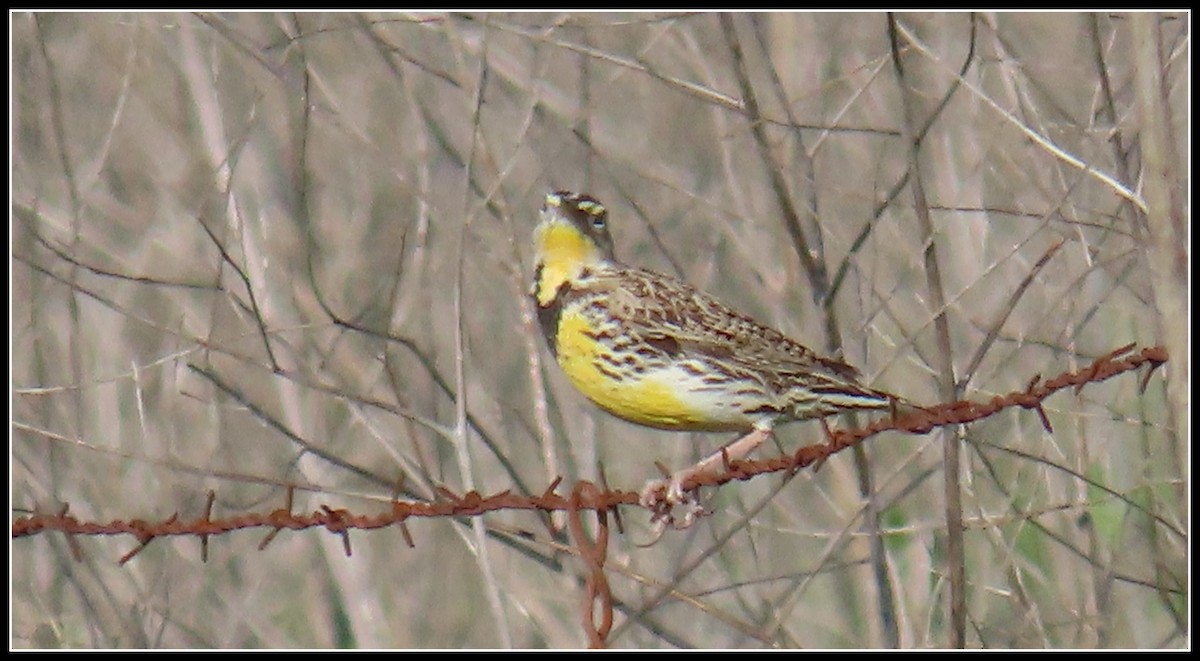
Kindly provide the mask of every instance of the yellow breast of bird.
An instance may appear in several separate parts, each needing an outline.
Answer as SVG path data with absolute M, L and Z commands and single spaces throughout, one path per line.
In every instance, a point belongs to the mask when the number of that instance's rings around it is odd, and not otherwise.
M 556 335 L 557 359 L 562 369 L 578 390 L 600 407 L 616 416 L 634 423 L 661 429 L 695 431 L 742 431 L 750 428 L 754 423 L 721 386 L 703 378 L 705 366 L 693 359 L 677 362 L 645 361 L 635 370 L 635 355 L 621 355 L 612 342 L 600 338 L 593 321 L 579 310 L 568 306 L 560 317 Z

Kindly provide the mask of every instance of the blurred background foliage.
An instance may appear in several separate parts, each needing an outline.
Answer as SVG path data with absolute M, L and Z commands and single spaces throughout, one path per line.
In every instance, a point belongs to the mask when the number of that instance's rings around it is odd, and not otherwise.
M 1187 302 L 1156 284 L 1155 266 L 1187 254 L 1184 220 L 1190 49 L 1188 16 L 1101 14 L 899 14 L 894 33 L 879 13 L 699 14 L 12 13 L 12 497 L 14 514 L 61 509 L 88 520 L 200 516 L 208 488 L 217 492 L 214 516 L 282 507 L 287 483 L 302 485 L 295 507 L 383 511 L 396 488 L 410 498 L 435 499 L 436 489 L 541 493 L 556 476 L 635 490 L 663 464 L 678 469 L 730 439 L 641 429 L 606 416 L 573 391 L 550 360 L 524 297 L 531 274 L 529 237 L 546 191 L 586 190 L 607 204 L 621 260 L 681 277 L 823 352 L 840 353 L 873 384 L 918 401 L 937 402 L 944 387 L 978 400 L 1078 367 L 1126 343 L 1162 344 Z M 1031 411 L 1007 411 L 961 432 L 962 557 L 948 554 L 942 446 L 956 435 L 874 437 L 857 460 L 847 453 L 781 487 L 778 475 L 731 484 L 708 496 L 714 516 L 647 549 L 646 512 L 627 508 L 605 565 L 618 603 L 613 647 L 941 647 L 950 644 L 949 563 L 965 572 L 966 644 L 971 647 L 1186 647 L 1188 638 L 1186 398 L 1169 397 L 1164 374 L 1186 375 L 1186 353 L 1141 389 L 1134 374 L 1049 399 L 1050 434 Z M 282 533 L 261 553 L 253 532 L 213 538 L 204 564 L 194 539 L 159 540 L 121 568 L 132 538 L 81 538 L 82 563 L 59 534 L 12 542 L 13 647 L 582 647 L 582 563 L 568 552 L 560 521 L 509 511 L 481 520 L 410 522 L 415 549 L 395 529 L 353 534 L 353 558 L 325 532 Z M 1138 206 L 1143 185 L 1174 192 L 1165 239 Z M 918 160 L 933 233 L 924 232 L 911 190 L 910 134 L 924 128 Z M 793 424 L 778 434 L 783 450 L 822 440 L 818 424 Z M 1162 95 L 1139 98 L 1149 33 Z M 925 252 L 937 250 L 943 303 L 932 293 Z M 1164 169 L 1143 144 L 1151 130 L 1166 136 Z M 899 79 L 890 41 L 898 33 L 905 78 Z M 1056 242 L 1064 245 L 1040 270 L 1034 264 Z

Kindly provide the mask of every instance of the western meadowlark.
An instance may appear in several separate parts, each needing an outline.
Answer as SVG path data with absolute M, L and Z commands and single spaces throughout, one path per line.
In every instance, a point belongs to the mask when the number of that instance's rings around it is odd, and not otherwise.
M 574 386 L 599 407 L 627 421 L 661 429 L 691 431 L 738 431 L 746 434 L 691 468 L 675 473 L 669 483 L 653 481 L 642 491 L 642 503 L 656 512 L 656 518 L 669 522 L 671 506 L 689 501 L 681 486 L 684 479 L 750 453 L 768 438 L 774 426 L 786 421 L 819 418 L 850 410 L 892 408 L 897 397 L 859 385 L 857 370 L 837 358 L 823 357 L 779 332 L 733 310 L 712 297 L 673 277 L 620 264 L 615 258 L 604 205 L 591 196 L 559 191 L 547 194 L 534 235 L 536 260 L 531 296 L 536 302 L 539 321 L 557 361 Z

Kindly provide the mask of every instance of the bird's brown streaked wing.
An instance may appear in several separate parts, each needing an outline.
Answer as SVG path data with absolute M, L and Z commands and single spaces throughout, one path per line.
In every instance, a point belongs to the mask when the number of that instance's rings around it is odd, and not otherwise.
M 760 373 L 773 371 L 786 381 L 789 374 L 798 377 L 808 373 L 815 373 L 834 383 L 857 384 L 858 370 L 840 360 L 823 357 L 779 332 L 729 308 L 714 297 L 672 278 L 644 270 L 623 269 L 614 273 L 604 287 L 611 289 L 611 311 L 627 329 L 650 341 L 685 353 L 707 358 Z

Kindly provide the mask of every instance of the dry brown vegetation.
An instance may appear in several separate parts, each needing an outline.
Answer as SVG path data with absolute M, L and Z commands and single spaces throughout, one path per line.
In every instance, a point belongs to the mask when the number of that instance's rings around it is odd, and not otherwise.
M 91 521 L 200 516 L 211 488 L 216 515 L 271 511 L 296 484 L 296 510 L 385 511 L 397 485 L 411 500 L 437 499 L 437 490 L 540 494 L 557 476 L 635 490 L 663 464 L 681 468 L 729 438 L 645 430 L 605 416 L 573 391 L 549 358 L 525 300 L 535 211 L 549 188 L 588 190 L 606 203 L 622 260 L 680 276 L 799 339 L 861 367 L 868 382 L 918 401 L 984 400 L 1082 365 L 1125 344 L 1164 345 L 1172 360 L 1146 384 L 1132 373 L 1047 399 L 1048 434 L 1036 412 L 1012 409 L 961 429 L 918 436 L 888 433 L 788 481 L 770 474 L 705 493 L 715 514 L 647 549 L 647 512 L 627 506 L 608 543 L 605 573 L 614 595 L 613 647 L 1149 647 L 1188 647 L 1187 237 L 1189 17 L 1151 14 L 681 14 L 234 14 L 12 13 L 12 498 L 14 515 L 61 510 Z M 411 521 L 412 549 L 398 528 L 354 533 L 350 559 L 337 535 L 283 531 L 260 552 L 261 533 L 237 532 L 210 538 L 206 564 L 194 539 L 157 540 L 121 567 L 132 538 L 37 535 L 12 541 L 12 647 L 583 647 L 583 566 L 558 519 L 504 510 L 480 517 Z M 778 435 L 784 452 L 823 439 L 819 424 L 791 424 Z

